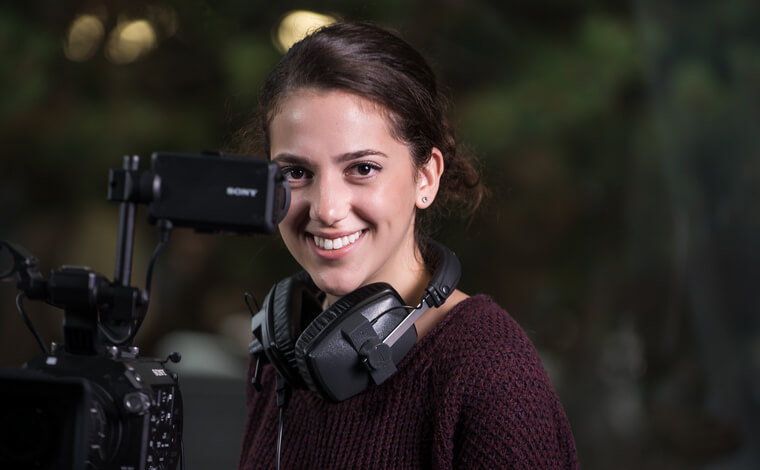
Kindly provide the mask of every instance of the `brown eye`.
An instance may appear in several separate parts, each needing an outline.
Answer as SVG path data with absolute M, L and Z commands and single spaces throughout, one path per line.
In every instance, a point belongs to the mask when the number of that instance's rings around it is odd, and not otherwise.
M 369 164 L 361 164 L 357 166 L 357 171 L 360 175 L 365 176 L 369 175 L 373 169 Z
M 354 176 L 361 177 L 370 177 L 374 176 L 377 172 L 381 170 L 381 167 L 371 162 L 360 162 L 355 164 L 350 167 L 350 171 Z
M 281 169 L 283 175 L 289 180 L 299 180 L 305 178 L 307 174 L 305 169 L 300 167 L 285 167 Z

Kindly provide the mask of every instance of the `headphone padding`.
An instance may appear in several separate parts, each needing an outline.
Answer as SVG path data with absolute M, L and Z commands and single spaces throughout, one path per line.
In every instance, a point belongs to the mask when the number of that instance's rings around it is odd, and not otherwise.
M 329 399 L 314 382 L 305 359 L 306 351 L 310 350 L 313 342 L 318 340 L 323 332 L 336 321 L 353 312 L 355 306 L 370 297 L 384 290 L 392 288 L 388 283 L 376 282 L 359 288 L 341 298 L 315 318 L 307 328 L 302 332 L 295 345 L 295 353 L 296 363 L 301 377 L 308 388 L 325 399 Z
M 307 274 L 303 271 L 278 283 L 275 287 L 271 302 L 271 328 L 274 345 L 286 362 L 282 364 L 273 364 L 295 388 L 305 388 L 305 384 L 301 382 L 296 362 L 295 349 L 296 341 L 300 334 L 302 319 L 311 317 L 309 310 L 319 312 L 320 308 L 316 296 L 316 288 L 312 287 Z

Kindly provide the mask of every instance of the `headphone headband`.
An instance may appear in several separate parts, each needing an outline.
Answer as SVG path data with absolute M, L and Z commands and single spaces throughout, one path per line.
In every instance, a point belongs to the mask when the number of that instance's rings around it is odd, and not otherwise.
M 430 263 L 434 265 L 434 274 L 418 306 L 407 315 L 402 322 L 382 341 L 391 348 L 425 311 L 431 307 L 439 307 L 443 305 L 458 283 L 461 275 L 461 265 L 455 254 L 445 246 L 429 238 L 426 242 L 431 249 L 430 253 L 433 258 Z
M 423 299 L 429 308 L 433 306 L 438 307 L 443 305 L 448 297 L 453 292 L 461 277 L 461 265 L 455 254 L 445 246 L 434 240 L 427 240 L 428 245 L 434 248 L 431 254 L 434 258 L 431 263 L 434 265 L 434 275 L 429 285 L 426 289 L 426 295 Z

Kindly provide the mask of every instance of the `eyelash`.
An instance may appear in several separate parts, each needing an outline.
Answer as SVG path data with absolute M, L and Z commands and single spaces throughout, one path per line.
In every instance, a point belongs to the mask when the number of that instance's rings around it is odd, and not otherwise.
M 310 178 L 313 174 L 305 168 L 298 166 L 286 166 L 281 168 L 281 173 L 290 181 L 299 181 L 305 178 Z M 353 170 L 357 172 L 358 176 L 364 178 L 372 176 L 369 172 L 374 171 L 378 171 L 382 170 L 382 167 L 372 162 L 357 162 L 349 167 L 348 170 Z M 359 169 L 363 167 L 368 167 L 369 171 L 365 174 L 362 174 Z M 292 173 L 298 171 L 302 172 L 302 176 L 295 177 Z

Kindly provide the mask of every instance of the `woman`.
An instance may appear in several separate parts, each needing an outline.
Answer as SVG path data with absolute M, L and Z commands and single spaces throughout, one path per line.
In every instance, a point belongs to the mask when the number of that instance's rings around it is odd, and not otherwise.
M 402 39 L 378 27 L 363 23 L 341 23 L 320 29 L 292 47 L 267 78 L 260 93 L 258 119 L 239 133 L 241 153 L 264 152 L 280 166 L 292 189 L 291 207 L 279 228 L 285 245 L 322 294 L 319 309 L 328 307 L 361 287 L 377 282 L 391 283 L 406 305 L 418 305 L 435 271 L 422 231 L 428 213 L 435 208 L 474 210 L 484 194 L 478 175 L 470 162 L 458 151 L 433 74 L 423 58 Z M 485 295 L 472 296 L 455 289 L 441 305 L 428 309 L 414 323 L 418 339 L 390 377 L 337 404 L 306 389 L 295 389 L 287 401 L 287 381 L 274 367 L 251 364 L 251 377 L 261 384 L 259 393 L 251 385 L 247 398 L 248 411 L 240 469 L 271 468 L 282 458 L 282 468 L 576 468 L 577 460 L 570 425 L 532 345 L 515 321 Z M 277 401 L 289 403 L 282 416 Z M 306 325 L 311 317 L 298 321 Z

